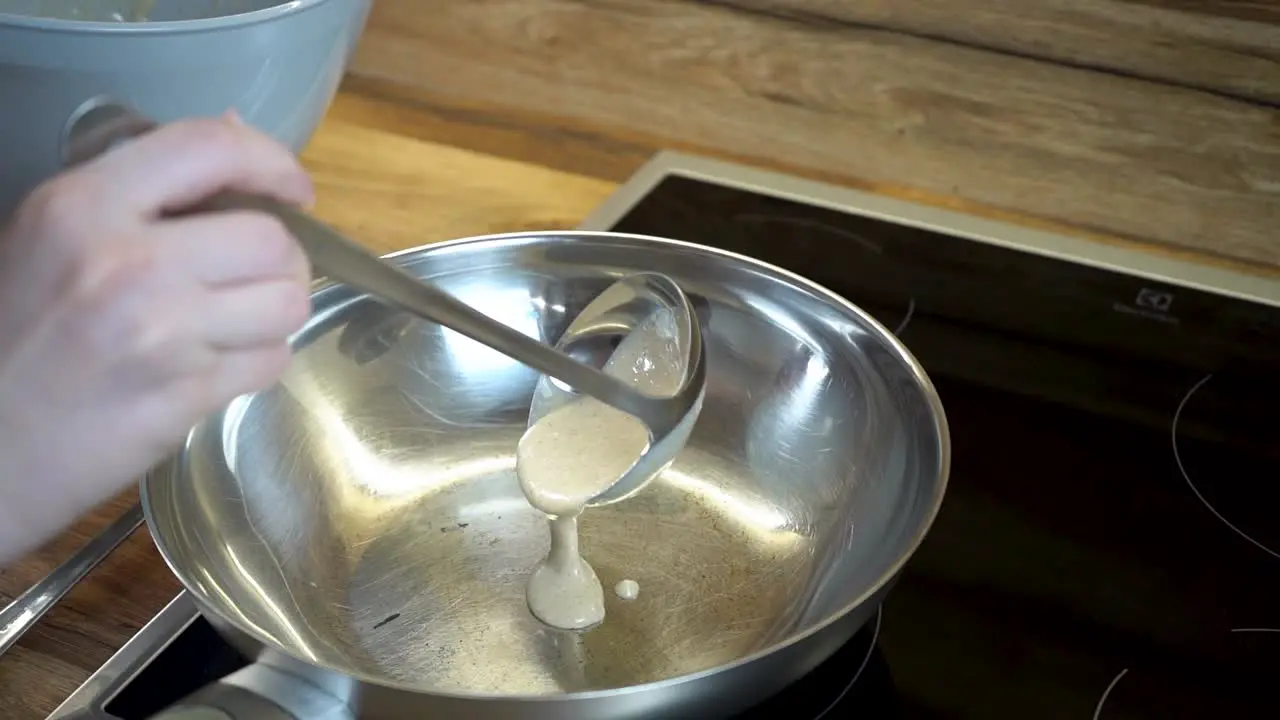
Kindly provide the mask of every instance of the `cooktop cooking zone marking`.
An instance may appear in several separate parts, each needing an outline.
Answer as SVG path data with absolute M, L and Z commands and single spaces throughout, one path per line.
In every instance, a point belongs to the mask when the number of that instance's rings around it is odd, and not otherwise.
M 1131 668 L 1124 668 L 1112 679 L 1103 692 L 1094 710 L 1093 720 L 1105 720 L 1104 708 L 1111 699 L 1113 707 L 1119 695 L 1126 695 L 1129 703 L 1140 702 L 1139 714 L 1134 715 L 1134 707 L 1125 707 L 1124 717 L 1146 717 L 1159 718 L 1168 717 L 1168 707 L 1161 709 L 1154 708 L 1141 701 L 1145 697 L 1150 702 L 1152 691 L 1156 692 L 1167 704 L 1172 697 L 1172 705 L 1188 700 L 1187 696 L 1179 697 L 1179 691 L 1187 689 L 1172 687 L 1165 685 L 1152 685 L 1154 678 L 1146 673 L 1138 674 L 1121 687 L 1121 680 L 1130 674 Z M 1254 628 L 1242 628 L 1231 628 L 1228 633 L 1235 636 L 1280 634 L 1280 629 L 1260 627 Z M 1194 712 L 1200 709 L 1200 705 L 1192 705 L 1192 709 L 1184 709 L 1185 713 L 1179 711 L 1176 717 L 1201 717 Z M 1223 714 L 1231 719 L 1238 716 L 1228 710 Z M 1242 647 L 1232 643 L 1233 652 L 1240 652 Z M 1249 661 L 1245 660 L 1246 664 L 1236 668 L 1249 666 Z M 1125 706 L 1126 702 L 1120 702 L 1121 707 Z M 1146 688 L 1139 687 L 1145 682 Z
M 1179 425 L 1193 398 L 1215 377 L 1210 373 L 1193 385 L 1179 403 L 1174 415 L 1171 431 L 1171 441 L 1174 458 L 1181 476 L 1202 504 L 1221 522 L 1242 538 L 1273 557 L 1280 559 L 1280 552 L 1272 548 L 1268 543 L 1247 531 L 1231 520 L 1210 500 L 1197 484 L 1190 471 L 1179 443 Z M 1266 478 L 1241 478 L 1221 477 L 1204 478 L 1205 481 L 1211 481 L 1218 485 L 1228 485 L 1241 482 L 1254 482 L 1266 480 Z M 1280 480 L 1280 477 L 1272 477 L 1272 481 Z
M 845 247 L 852 245 L 880 257 L 885 254 L 884 248 L 878 243 L 863 235 L 841 228 L 829 225 L 813 219 L 754 213 L 741 213 L 733 217 L 733 224 L 745 227 L 756 233 L 785 232 L 797 233 L 794 237 L 788 236 L 783 242 L 811 244 L 820 243 L 823 235 Z M 885 322 L 886 327 L 892 327 L 894 335 L 900 335 L 910 322 L 915 310 L 915 297 L 905 296 L 901 301 L 905 308 L 895 325 L 890 321 Z
M 1099 720 L 1105 705 L 1112 692 L 1129 671 L 1126 667 L 1116 675 L 1107 686 L 1100 697 L 1093 713 L 1092 720 Z
M 881 626 L 881 610 L 877 608 L 873 633 L 865 655 L 849 682 L 824 710 L 820 712 L 813 720 L 822 720 L 840 704 L 856 684 L 866 668 L 875 650 Z

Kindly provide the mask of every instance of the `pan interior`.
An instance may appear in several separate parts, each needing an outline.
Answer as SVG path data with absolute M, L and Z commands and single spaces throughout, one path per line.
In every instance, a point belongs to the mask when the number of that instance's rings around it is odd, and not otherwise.
M 876 325 L 818 293 L 720 256 L 689 264 L 685 248 L 612 246 L 599 257 L 579 246 L 569 262 L 536 246 L 477 244 L 407 259 L 407 266 L 494 317 L 534 337 L 551 341 L 616 273 L 638 267 L 671 274 L 694 299 L 703 319 L 709 373 L 705 407 L 687 448 L 668 471 L 640 495 L 615 505 L 587 510 L 582 521 L 582 549 L 608 590 L 605 624 L 584 634 L 551 630 L 533 619 L 524 602 L 525 579 L 549 546 L 546 520 L 526 504 L 514 475 L 514 448 L 524 427 L 536 375 L 512 360 L 451 332 L 333 288 L 318 296 L 316 320 L 298 340 L 295 365 L 278 387 L 242 399 L 194 432 L 174 464 L 148 478 L 146 495 L 152 531 L 178 575 L 206 609 L 301 658 L 353 674 L 427 691 L 496 694 L 541 694 L 631 686 L 713 668 L 763 649 L 838 612 L 889 574 L 924 530 L 941 489 L 939 421 L 928 389 Z M 627 603 L 608 591 L 623 578 L 639 582 L 639 598 Z

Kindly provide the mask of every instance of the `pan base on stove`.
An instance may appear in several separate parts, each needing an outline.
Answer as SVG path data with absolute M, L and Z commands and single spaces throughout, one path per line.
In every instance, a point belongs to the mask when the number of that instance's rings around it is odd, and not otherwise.
M 646 590 L 633 602 L 606 593 L 606 621 L 585 634 L 555 630 L 535 621 L 524 604 L 527 575 L 545 555 L 549 543 L 546 518 L 527 505 L 510 470 L 454 484 L 387 521 L 388 531 L 362 547 L 346 586 L 348 660 L 372 675 L 437 690 L 494 693 L 545 693 L 622 687 L 703 670 L 737 659 L 769 643 L 795 615 L 812 561 L 809 539 L 786 527 L 786 518 L 763 501 L 733 496 L 713 482 L 686 477 L 674 469 L 639 496 L 617 505 L 587 510 L 582 521 L 582 548 L 607 588 L 630 577 Z

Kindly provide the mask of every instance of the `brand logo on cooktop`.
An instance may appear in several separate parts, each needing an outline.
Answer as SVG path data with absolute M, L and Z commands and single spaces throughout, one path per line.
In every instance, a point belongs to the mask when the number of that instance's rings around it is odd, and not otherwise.
M 1138 293 L 1134 304 L 1138 307 L 1144 308 L 1161 312 L 1168 312 L 1171 308 L 1174 298 L 1171 293 L 1147 288 L 1141 288 Z
M 1136 316 L 1169 324 L 1176 325 L 1180 323 L 1179 318 L 1170 314 L 1174 300 L 1174 296 L 1171 292 L 1144 287 L 1140 289 L 1132 303 L 1117 302 L 1113 304 L 1113 309 L 1117 312 L 1128 315 Z

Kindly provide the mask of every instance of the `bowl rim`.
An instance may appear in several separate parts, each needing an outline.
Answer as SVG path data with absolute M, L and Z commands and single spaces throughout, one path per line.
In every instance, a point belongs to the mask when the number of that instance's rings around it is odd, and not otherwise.
M 912 535 L 893 562 L 862 593 L 803 630 L 788 635 L 763 648 L 720 665 L 651 682 L 615 688 L 547 694 L 448 691 L 423 688 L 302 658 L 252 626 L 207 607 L 190 568 L 183 569 L 175 563 L 165 534 L 155 532 L 155 515 L 148 486 L 153 477 L 180 474 L 179 453 L 155 466 L 140 482 L 140 501 L 152 540 L 166 565 L 184 587 L 202 613 L 209 609 L 214 616 L 265 647 L 302 663 L 388 691 L 466 701 L 486 701 L 552 703 L 599 700 L 680 687 L 745 666 L 804 642 L 838 623 L 868 603 L 883 598 L 931 530 L 940 511 L 948 487 L 951 462 L 951 441 L 948 422 L 938 391 L 918 360 L 888 328 L 856 305 L 827 288 L 790 271 L 752 257 L 706 245 L 648 235 L 602 231 L 569 230 L 565 231 L 531 231 L 482 235 L 420 245 L 386 254 L 381 257 L 392 261 L 436 253 L 450 253 L 472 245 L 511 247 L 554 238 L 652 243 L 732 260 L 767 272 L 838 307 L 863 322 L 894 353 L 914 377 L 930 411 L 938 444 L 938 483 Z M 343 285 L 320 277 L 312 284 L 312 298 Z M 305 334 L 315 320 L 331 310 L 316 308 L 307 324 L 295 337 Z M 203 423 L 190 431 L 193 436 Z
M 162 21 L 126 22 L 87 20 L 74 20 L 0 11 L 0 30 L 10 28 L 72 34 L 88 34 L 114 36 L 152 35 L 161 34 L 188 34 L 246 26 L 278 19 L 307 10 L 327 2 L 360 2 L 364 0 L 284 0 L 268 7 L 244 12 L 199 19 Z

